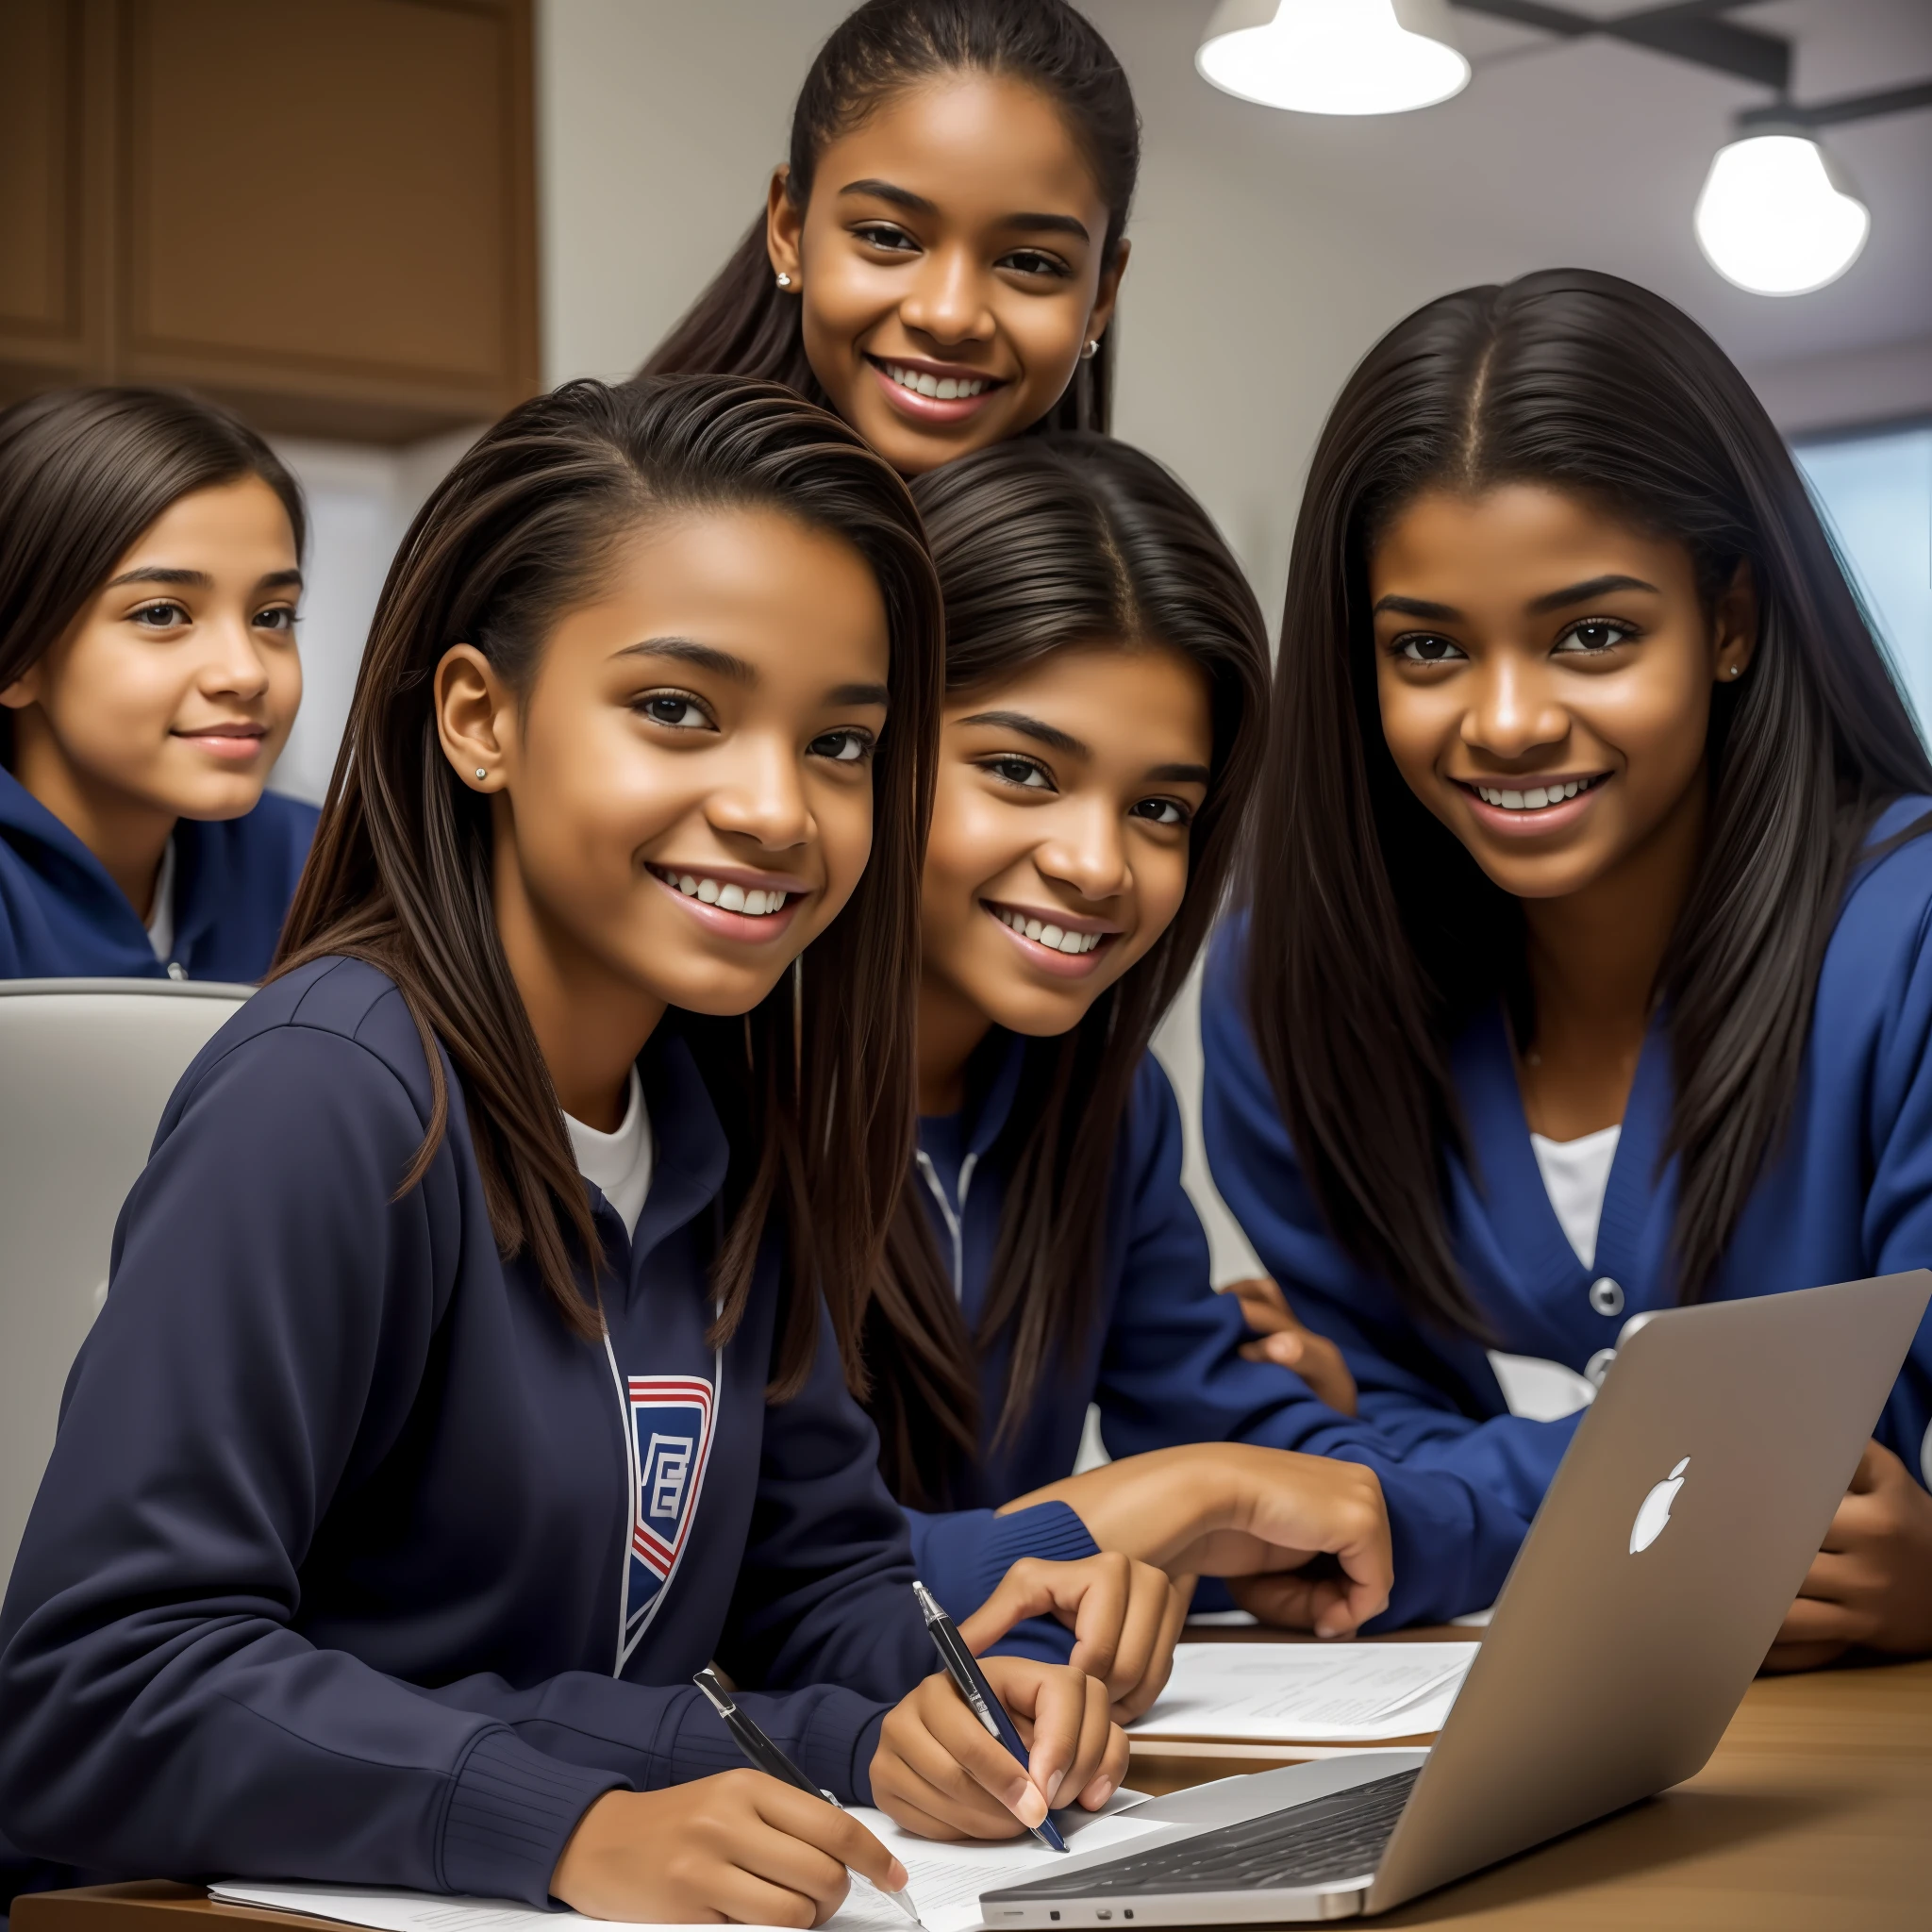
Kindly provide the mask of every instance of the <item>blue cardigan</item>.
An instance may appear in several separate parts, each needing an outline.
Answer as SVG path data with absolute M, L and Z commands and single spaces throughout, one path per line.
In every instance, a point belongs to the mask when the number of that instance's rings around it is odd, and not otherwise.
M 1824 958 L 1788 1136 L 1750 1197 L 1712 1286 L 1715 1299 L 1796 1290 L 1932 1264 L 1932 836 L 1915 838 L 1862 872 L 1850 888 Z M 1512 1417 L 1484 1347 L 1416 1324 L 1386 1283 L 1355 1266 L 1331 1239 L 1307 1188 L 1246 1026 L 1239 928 L 1217 944 L 1203 1008 L 1206 1141 L 1218 1188 L 1298 1314 L 1340 1344 L 1361 1390 L 1361 1412 L 1410 1468 L 1454 1471 L 1528 1519 L 1534 1512 L 1577 1423 Z M 1671 1230 L 1676 1201 L 1676 1162 L 1659 1166 L 1674 1095 L 1667 1035 L 1657 1025 L 1642 1048 L 1606 1196 L 1593 1267 L 1583 1267 L 1555 1216 L 1534 1156 L 1500 1010 L 1483 1016 L 1456 1045 L 1452 1064 L 1481 1181 L 1459 1161 L 1450 1167 L 1450 1223 L 1458 1260 L 1502 1352 L 1557 1361 L 1583 1374 L 1635 1314 L 1672 1305 Z M 1875 1431 L 1932 1487 L 1932 1317 L 1927 1317 Z M 1874 842 L 1911 825 L 1932 802 L 1911 799 L 1890 808 L 1874 829 Z
M 982 1432 L 978 1457 L 952 1512 L 910 1512 L 916 1562 L 941 1600 L 976 1605 L 1017 1557 L 1082 1557 L 1095 1546 L 1073 1511 L 1058 1504 L 996 1517 L 999 1504 L 1073 1473 L 1089 1402 L 1099 1404 L 1105 1443 L 1115 1457 L 1185 1443 L 1236 1441 L 1354 1459 L 1377 1469 L 1394 1530 L 1395 1594 L 1376 1627 L 1448 1618 L 1492 1602 L 1524 1527 L 1509 1507 L 1458 1474 L 1405 1469 L 1375 1431 L 1326 1408 L 1293 1372 L 1240 1357 L 1250 1335 L 1235 1299 L 1212 1291 L 1206 1236 L 1181 1184 L 1182 1130 L 1173 1091 L 1151 1054 L 1139 1069 L 1116 1154 L 1097 1321 L 1085 1341 L 1041 1385 L 1013 1439 L 993 1447 L 1008 1358 L 1006 1339 L 996 1338 L 981 1362 Z M 981 1052 L 986 1089 L 970 1114 L 922 1121 L 915 1191 L 925 1204 L 941 1254 L 953 1269 L 969 1329 L 984 1308 L 999 1230 L 1008 1155 L 999 1144 L 1020 1085 L 1024 1042 L 997 1034 Z
M 658 1163 L 634 1240 L 593 1188 L 609 1344 L 570 1333 L 525 1259 L 504 1262 L 491 1231 L 460 1092 L 452 1075 L 450 1127 L 422 1183 L 394 1199 L 431 1106 L 424 1048 L 391 982 L 361 962 L 319 960 L 255 994 L 183 1076 L 117 1228 L 109 1295 L 69 1380 L 57 1442 L 0 1614 L 0 1818 L 24 1851 L 121 1876 L 233 1873 L 544 1900 L 555 1860 L 586 1807 L 613 1787 L 653 1788 L 735 1767 L 740 1754 L 689 1679 L 713 1658 L 752 1692 L 745 1704 L 817 1780 L 848 1801 L 870 1802 L 868 1770 L 886 1707 L 931 1670 L 902 1520 L 876 1474 L 876 1436 L 847 1392 L 827 1334 L 804 1393 L 775 1407 L 765 1401 L 783 1287 L 773 1242 L 736 1339 L 714 1352 L 707 1275 L 728 1156 L 722 1128 L 674 1019 L 641 1059 Z
M 95 976 L 170 977 L 154 952 L 142 921 L 119 886 L 83 842 L 8 773 L 0 768 L 0 978 Z M 178 821 L 174 836 L 176 855 L 174 960 L 191 979 L 255 984 L 266 974 L 318 821 L 315 807 L 266 791 L 251 812 L 231 821 Z

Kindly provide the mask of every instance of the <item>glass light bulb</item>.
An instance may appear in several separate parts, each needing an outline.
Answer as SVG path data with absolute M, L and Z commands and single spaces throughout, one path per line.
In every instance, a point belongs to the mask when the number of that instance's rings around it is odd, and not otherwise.
M 1197 71 L 1214 86 L 1240 98 L 1295 111 L 1341 115 L 1370 115 L 1411 110 L 1435 104 L 1460 92 L 1470 79 L 1470 64 L 1451 42 L 1443 0 L 1281 0 L 1274 7 L 1257 0 L 1233 0 L 1217 9 L 1196 56 Z
M 1819 143 L 1801 133 L 1769 133 L 1746 137 L 1718 151 L 1695 208 L 1694 231 L 1705 255 L 1722 276 L 1749 291 L 1769 295 L 1795 295 L 1822 288 L 1840 277 L 1859 256 L 1870 230 L 1869 209 L 1835 181 Z

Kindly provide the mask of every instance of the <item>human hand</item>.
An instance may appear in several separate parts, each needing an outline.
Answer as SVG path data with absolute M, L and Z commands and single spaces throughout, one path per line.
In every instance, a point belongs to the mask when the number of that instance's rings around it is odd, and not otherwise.
M 1340 1349 L 1333 1341 L 1307 1327 L 1293 1315 L 1278 1285 L 1268 1276 L 1239 1279 L 1222 1291 L 1238 1298 L 1245 1322 L 1258 1339 L 1241 1347 L 1244 1359 L 1275 1363 L 1298 1374 L 1322 1403 L 1351 1418 L 1357 1413 L 1357 1389 Z
M 1932 1652 L 1932 1500 L 1896 1455 L 1874 1441 L 1868 1443 L 1851 1483 L 1762 1668 L 1771 1673 L 1822 1668 L 1854 1645 L 1891 1655 L 1911 1656 Z
M 1336 1559 L 1324 1573 L 1265 1594 L 1274 1620 L 1327 1637 L 1347 1636 L 1386 1607 L 1393 1579 L 1387 1507 L 1374 1471 L 1352 1462 L 1240 1443 L 1183 1445 L 1126 1457 L 1044 1487 L 1002 1506 L 1008 1511 L 1057 1499 L 1074 1508 L 1098 1544 L 1157 1565 L 1176 1576 L 1249 1576 L 1295 1571 L 1324 1554 Z
M 931 1839 L 1009 1840 L 1044 1820 L 1052 1805 L 1074 1799 L 1090 1811 L 1104 1807 L 1125 1775 L 1128 1749 L 1124 1734 L 1109 1721 L 1107 1687 L 1074 1668 L 1010 1657 L 985 1658 L 980 1667 L 1030 1750 L 1024 1767 L 985 1728 L 943 1673 L 928 1678 L 889 1713 L 870 1769 L 874 1803 L 906 1829 Z
M 1171 1673 L 1174 1644 L 1183 1626 L 1195 1582 L 1191 1576 L 1171 1581 L 1166 1571 L 1116 1551 L 1104 1551 L 1089 1558 L 1060 1562 L 1025 1557 L 1013 1564 L 992 1595 L 958 1626 L 962 1640 L 976 1657 L 1025 1618 L 1050 1613 L 1076 1634 L 1071 1665 L 1105 1684 L 1115 1722 L 1125 1723 L 1151 1707 Z
M 611 1791 L 595 1801 L 580 1819 L 554 1870 L 551 1893 L 586 1917 L 648 1923 L 693 1924 L 724 1921 L 802 1927 L 820 1925 L 838 1908 L 848 1891 L 848 1866 L 886 1890 L 903 1890 L 908 1880 L 904 1867 L 862 1824 L 827 1803 L 759 1772 L 738 1770 L 649 1792 Z

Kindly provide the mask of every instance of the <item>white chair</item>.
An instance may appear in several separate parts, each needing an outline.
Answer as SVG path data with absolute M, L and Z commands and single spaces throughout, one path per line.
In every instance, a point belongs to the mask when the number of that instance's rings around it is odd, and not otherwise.
M 192 1059 L 254 989 L 212 983 L 78 978 L 0 981 L 0 1590 L 4 1586 L 51 1449 L 65 1377 L 105 1296 L 114 1225 L 125 1195 L 144 1165 L 166 1102 Z

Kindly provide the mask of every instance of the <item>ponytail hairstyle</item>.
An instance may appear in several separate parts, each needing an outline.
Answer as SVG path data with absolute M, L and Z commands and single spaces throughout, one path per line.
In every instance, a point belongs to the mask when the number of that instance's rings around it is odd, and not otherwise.
M 595 1267 L 599 1247 L 553 1086 L 500 944 L 493 914 L 491 811 L 451 771 L 439 741 L 433 694 L 435 666 L 456 641 L 474 643 L 513 689 L 528 691 L 558 618 L 596 593 L 613 547 L 660 515 L 770 509 L 851 543 L 876 576 L 890 626 L 889 720 L 874 763 L 874 837 L 869 863 L 846 908 L 812 947 L 802 973 L 802 1012 L 791 974 L 746 1017 L 667 1016 L 691 1045 L 730 1141 L 725 1228 L 712 1264 L 720 1343 L 741 1320 L 768 1219 L 782 1214 L 793 1286 L 774 1362 L 774 1394 L 795 1393 L 809 1365 L 822 1296 L 874 1263 L 912 1148 L 912 1044 L 921 859 L 929 810 L 941 677 L 939 596 L 914 508 L 899 476 L 843 425 L 774 385 L 709 376 L 611 387 L 579 380 L 513 409 L 463 457 L 416 517 L 385 583 L 312 853 L 291 911 L 276 973 L 330 954 L 362 958 L 394 979 L 423 1037 L 435 1093 L 431 1120 L 401 1188 L 420 1180 L 447 1127 L 448 1103 L 438 1041 L 461 1079 L 492 1228 L 506 1257 L 526 1252 L 569 1328 L 594 1337 L 602 1320 L 578 1284 L 576 1261 Z
M 1008 1182 L 991 1289 L 977 1335 L 968 1331 L 923 1209 L 909 1188 L 900 1197 L 861 1327 L 861 1357 L 852 1379 L 880 1430 L 882 1468 L 897 1497 L 913 1507 L 940 1507 L 962 1494 L 979 1444 L 981 1351 L 1005 1333 L 1011 1346 L 998 1434 L 1009 1437 L 1054 1364 L 1077 1352 L 1095 1320 L 1109 1194 L 1134 1080 L 1154 1028 L 1188 974 L 1224 897 L 1262 756 L 1269 671 L 1265 624 L 1242 574 L 1200 506 L 1162 466 L 1132 447 L 1094 434 L 1017 439 L 962 458 L 914 481 L 945 600 L 947 700 L 997 688 L 1060 650 L 1112 645 L 1167 647 L 1195 665 L 1209 689 L 1213 775 L 1191 830 L 1187 892 L 1158 942 L 1063 1035 L 1025 1041 L 1020 1088 L 994 1153 Z
M 1657 295 L 1602 273 L 1557 269 L 1435 300 L 1390 331 L 1349 378 L 1317 445 L 1293 542 L 1268 758 L 1247 879 L 1246 996 L 1253 1037 L 1312 1191 L 1337 1240 L 1427 1324 L 1481 1337 L 1487 1328 L 1456 1262 L 1444 1202 L 1448 1158 L 1471 1157 L 1449 1071 L 1451 1042 L 1476 1012 L 1503 999 L 1521 1041 L 1534 1032 L 1521 909 L 1407 789 L 1385 746 L 1376 696 L 1367 568 L 1374 543 L 1419 492 L 1441 488 L 1471 496 L 1511 482 L 1549 485 L 1688 547 L 1707 606 L 1748 566 L 1759 607 L 1758 646 L 1744 678 L 1715 690 L 1707 748 L 1710 809 L 1704 857 L 1658 974 L 1674 1070 L 1674 1108 L 1663 1157 L 1681 1163 L 1674 1244 L 1679 1295 L 1700 1298 L 1790 1112 L 1822 961 L 1851 869 L 1879 811 L 1901 795 L 1932 791 L 1932 770 L 1890 670 L 1788 450 L 1740 374 L 1704 331 Z
M 228 411 L 183 392 L 152 388 L 63 390 L 34 396 L 0 412 L 0 690 L 17 681 L 62 639 L 113 573 L 115 564 L 174 503 L 193 492 L 258 476 L 273 490 L 288 514 L 298 559 L 306 542 L 304 498 L 293 477 L 262 439 Z M 0 708 L 0 766 L 11 765 L 12 713 Z
M 964 72 L 1008 77 L 1036 87 L 1058 106 L 1091 168 L 1109 215 L 1101 265 L 1110 267 L 1124 234 L 1139 172 L 1140 121 L 1126 75 L 1099 32 L 1066 0 L 866 0 L 836 28 L 818 53 L 797 99 L 791 130 L 787 194 L 800 211 L 810 200 L 818 160 L 831 143 L 856 128 L 894 96 L 937 75 Z M 799 302 L 776 288 L 767 250 L 765 216 L 761 211 L 716 277 L 642 366 L 643 375 L 722 371 L 780 382 L 822 407 L 830 407 L 804 352 Z M 1112 354 L 1109 329 L 1037 429 L 1107 432 L 1111 425 Z

